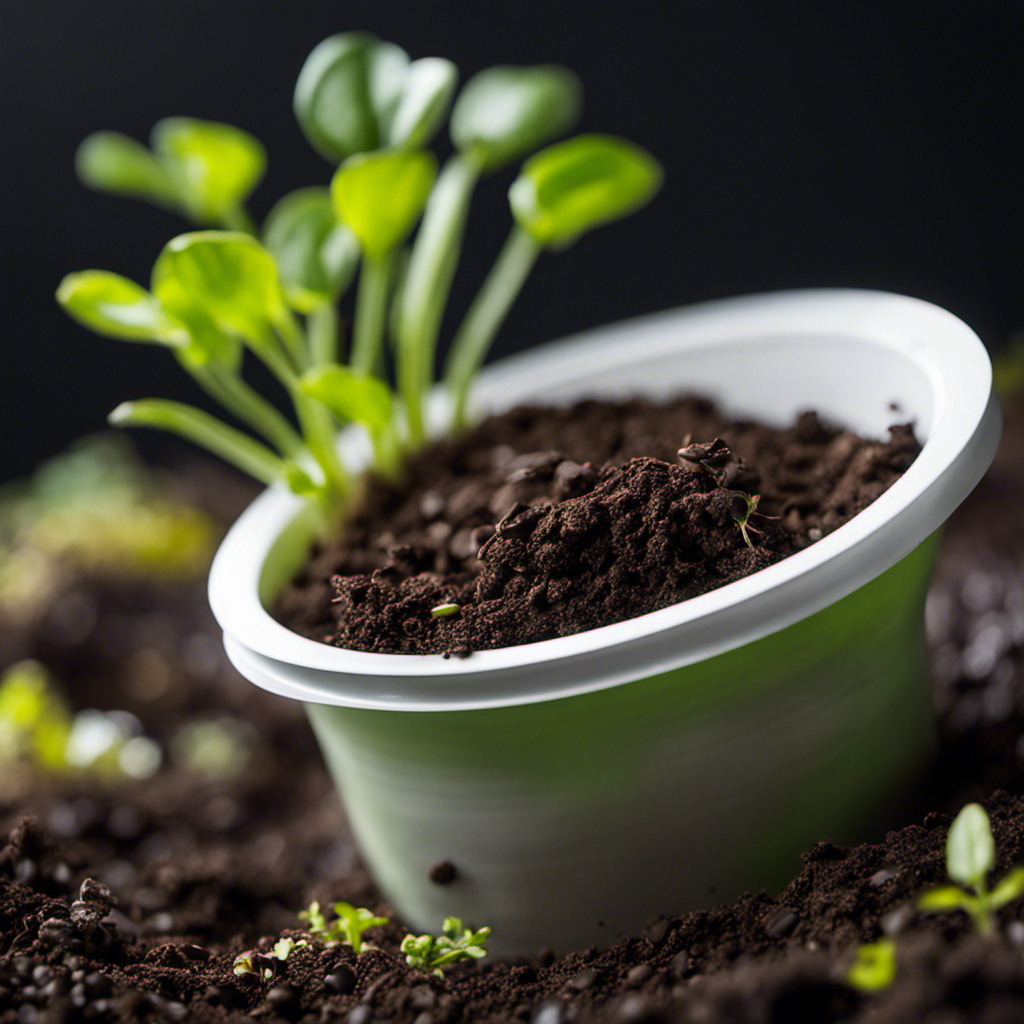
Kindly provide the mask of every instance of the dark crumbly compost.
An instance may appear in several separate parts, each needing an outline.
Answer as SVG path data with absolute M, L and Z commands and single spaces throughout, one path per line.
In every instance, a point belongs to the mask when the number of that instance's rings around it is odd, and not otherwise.
M 256 727 L 256 753 L 246 772 L 229 779 L 204 779 L 168 763 L 155 778 L 133 784 L 0 771 L 0 1020 L 5 1024 L 164 1024 L 178 1020 L 198 1024 L 373 1024 L 571 1024 L 1015 1024 L 1024 1019 L 1024 901 L 1003 908 L 995 936 L 977 937 L 963 914 L 924 916 L 913 909 L 918 893 L 943 879 L 943 848 L 951 816 L 969 799 L 981 799 L 990 812 L 1000 855 L 993 879 L 1024 860 L 1024 524 L 1024 420 L 1011 409 L 997 464 L 946 529 L 928 605 L 928 627 L 941 746 L 930 783 L 908 801 L 901 828 L 846 850 L 820 839 L 778 897 L 755 893 L 711 910 L 655 920 L 639 935 L 610 937 L 608 948 L 451 966 L 440 979 L 408 967 L 397 950 L 403 931 L 398 922 L 366 934 L 378 948 L 355 956 L 347 946 L 297 947 L 269 980 L 236 978 L 231 963 L 243 951 L 269 948 L 284 934 L 301 938 L 296 911 L 310 902 L 342 899 L 394 917 L 359 863 L 315 744 L 297 705 L 252 688 L 219 657 L 199 662 L 179 654 L 217 640 L 216 626 L 202 610 L 203 584 L 114 602 L 110 584 L 96 601 L 95 625 L 73 636 L 40 625 L 15 638 L 18 654 L 60 660 L 61 675 L 76 706 L 122 707 L 138 715 L 166 750 L 177 726 L 199 713 L 246 715 Z M 858 993 L 844 979 L 857 944 L 893 938 L 899 967 L 893 985 L 875 994 Z M 122 665 L 151 660 L 154 652 L 166 659 L 167 688 L 144 685 Z M 77 577 L 66 593 L 95 599 L 96 581 Z M 108 886 L 118 905 L 97 923 L 110 898 L 86 878 Z
M 403 488 L 374 482 L 336 541 L 317 550 L 303 574 L 281 595 L 275 611 L 283 623 L 303 635 L 342 647 L 389 654 L 464 653 L 566 636 L 654 611 L 705 593 L 772 564 L 832 532 L 872 502 L 906 470 L 920 450 L 911 426 L 892 426 L 888 440 L 871 440 L 824 424 L 810 412 L 786 430 L 725 417 L 706 399 L 683 398 L 668 403 L 585 401 L 567 409 L 521 407 L 486 421 L 461 440 L 440 442 L 413 456 Z M 722 437 L 732 451 L 720 457 L 682 459 L 676 454 L 684 442 L 696 447 Z M 743 495 L 760 495 L 760 505 L 740 530 L 747 509 Z

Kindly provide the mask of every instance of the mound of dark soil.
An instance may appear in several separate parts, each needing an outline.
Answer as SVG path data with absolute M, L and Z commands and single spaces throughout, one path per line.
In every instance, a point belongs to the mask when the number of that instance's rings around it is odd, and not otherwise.
M 707 592 L 770 565 L 830 533 L 868 505 L 905 471 L 920 450 L 910 426 L 894 427 L 883 442 L 824 425 L 810 412 L 786 430 L 725 418 L 706 400 L 686 398 L 667 403 L 586 401 L 566 410 L 519 408 L 486 421 L 457 443 L 445 440 L 414 455 L 403 487 L 376 483 L 342 531 L 339 540 L 315 553 L 308 568 L 280 598 L 276 612 L 283 623 L 304 635 L 342 647 L 387 653 L 465 653 L 565 636 L 644 614 Z M 718 437 L 729 446 L 680 458 L 679 445 L 710 445 Z M 431 611 L 456 604 L 447 617 Z M 752 496 L 761 502 L 747 519 Z

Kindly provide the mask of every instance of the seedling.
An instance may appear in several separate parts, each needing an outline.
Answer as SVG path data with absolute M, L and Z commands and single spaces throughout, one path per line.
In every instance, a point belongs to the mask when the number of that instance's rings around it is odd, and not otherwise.
M 431 616 L 434 618 L 448 618 L 457 614 L 460 610 L 461 606 L 453 602 L 449 602 L 438 605 L 431 609 Z
M 753 545 L 749 536 L 749 531 L 757 534 L 761 532 L 749 524 L 750 517 L 756 513 L 760 499 L 760 495 L 750 495 L 741 491 L 730 491 L 729 493 L 733 498 L 736 504 L 737 510 L 733 512 L 733 518 L 738 525 L 742 536 L 748 548 L 753 549 Z
M 485 927 L 474 931 L 464 927 L 461 919 L 451 917 L 444 919 L 441 937 L 407 935 L 401 943 L 400 951 L 405 954 L 407 963 L 411 966 L 423 968 L 438 976 L 443 976 L 442 967 L 460 960 L 471 959 L 480 959 L 488 955 L 484 947 L 492 929 Z
M 286 961 L 294 949 L 310 945 L 306 940 L 301 940 L 297 941 L 289 937 L 282 937 L 274 946 L 272 952 L 274 957 L 281 961 Z
M 846 976 L 847 982 L 854 988 L 865 993 L 873 993 L 881 991 L 891 986 L 895 980 L 897 971 L 896 944 L 891 940 L 885 939 L 876 943 L 860 945 L 855 952 L 854 960 Z
M 709 475 L 719 487 L 725 489 L 733 504 L 732 517 L 739 527 L 742 537 L 748 548 L 754 549 L 749 533 L 759 534 L 758 530 L 749 523 L 755 513 L 765 518 L 770 518 L 757 511 L 761 495 L 751 495 L 743 491 L 727 489 L 728 476 L 726 467 L 738 461 L 726 443 L 719 437 L 710 442 L 692 442 L 692 435 L 687 435 L 677 454 L 681 461 L 692 466 Z
M 972 803 L 962 809 L 950 827 L 946 847 L 946 865 L 949 878 L 959 885 L 941 886 L 927 891 L 918 900 L 918 909 L 936 913 L 962 911 L 967 913 L 980 933 L 991 934 L 995 927 L 994 912 L 999 908 L 1024 896 L 1024 867 L 1015 867 L 990 890 L 986 878 L 995 865 L 996 850 L 988 816 L 980 805 Z
M 456 429 L 467 424 L 469 387 L 539 254 L 567 248 L 586 232 L 641 208 L 659 191 L 662 169 L 646 151 L 619 138 L 586 134 L 540 149 L 572 127 L 580 110 L 580 87 L 572 72 L 553 66 L 491 68 L 473 77 L 453 102 L 458 71 L 440 57 L 411 61 L 401 48 L 364 33 L 345 33 L 328 38 L 311 53 L 298 78 L 294 99 L 295 114 L 310 143 L 337 168 L 328 187 L 315 186 L 287 194 L 273 209 L 258 234 L 244 203 L 265 169 L 261 144 L 233 126 L 176 117 L 155 127 L 152 151 L 118 133 L 102 132 L 83 142 L 77 163 L 81 179 L 95 188 L 144 198 L 180 210 L 198 224 L 219 229 L 190 232 L 172 239 L 156 260 L 149 289 L 102 270 L 71 274 L 59 285 L 58 300 L 72 317 L 101 335 L 165 347 L 211 398 L 259 439 L 194 407 L 155 399 L 123 403 L 109 416 L 112 424 L 167 429 L 207 448 L 265 483 L 280 483 L 321 509 L 326 527 L 352 493 L 350 473 L 334 447 L 336 429 L 350 422 L 368 433 L 378 474 L 399 474 L 403 454 L 426 439 L 424 399 L 433 379 L 440 329 L 460 255 L 471 198 L 481 178 L 528 156 L 508 195 L 515 227 L 450 345 L 444 375 Z M 262 361 L 291 401 L 295 423 L 243 379 L 244 359 Z M 342 345 L 336 306 L 358 274 L 351 344 Z M 428 146 L 450 110 L 454 153 L 440 170 Z M 397 393 L 385 383 L 385 340 L 393 341 Z
M 307 910 L 299 913 L 299 919 L 308 922 L 310 934 L 321 939 L 328 944 L 343 943 L 350 945 L 357 954 L 369 946 L 362 941 L 362 934 L 368 929 L 386 924 L 388 919 L 375 916 L 370 910 L 363 908 L 356 908 L 345 902 L 334 903 L 333 909 L 336 916 L 335 920 L 328 922 L 325 914 L 321 911 L 320 904 L 314 901 Z
M 276 976 L 278 967 L 278 959 L 256 951 L 246 951 L 235 958 L 232 965 L 233 974 L 240 978 L 271 980 Z

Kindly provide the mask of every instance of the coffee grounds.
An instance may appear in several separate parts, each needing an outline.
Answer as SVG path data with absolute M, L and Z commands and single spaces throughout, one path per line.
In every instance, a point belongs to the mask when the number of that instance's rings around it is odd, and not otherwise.
M 466 653 L 566 636 L 654 611 L 705 593 L 772 564 L 832 532 L 873 501 L 905 471 L 920 450 L 910 425 L 892 427 L 887 441 L 870 440 L 822 423 L 814 413 L 805 413 L 786 430 L 724 417 L 711 402 L 690 396 L 666 403 L 585 401 L 567 409 L 522 407 L 489 419 L 459 441 L 439 441 L 412 456 L 403 488 L 375 480 L 335 541 L 315 551 L 308 567 L 279 598 L 275 611 L 283 623 L 303 635 L 342 647 L 387 654 Z

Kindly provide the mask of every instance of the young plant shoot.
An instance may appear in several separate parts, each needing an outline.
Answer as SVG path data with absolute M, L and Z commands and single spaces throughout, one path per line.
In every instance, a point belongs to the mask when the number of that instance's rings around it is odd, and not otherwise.
M 402 49 L 365 33 L 343 33 L 326 39 L 310 54 L 297 80 L 293 106 L 304 135 L 336 169 L 329 183 L 292 191 L 273 207 L 259 234 L 244 204 L 265 170 L 265 154 L 257 140 L 230 126 L 184 118 L 162 120 L 154 129 L 152 151 L 118 133 L 102 132 L 85 140 L 77 156 L 78 175 L 93 188 L 139 197 L 175 209 L 205 228 L 172 239 L 156 259 L 149 289 L 110 272 L 86 271 L 66 276 L 56 298 L 76 321 L 107 337 L 161 346 L 245 431 L 185 404 L 153 399 L 122 403 L 111 415 L 111 423 L 167 429 L 201 445 L 265 483 L 284 485 L 319 508 L 327 528 L 351 494 L 350 472 L 337 454 L 336 431 L 350 423 L 366 432 L 373 448 L 375 472 L 394 478 L 401 472 L 403 453 L 426 440 L 425 398 L 433 383 L 436 351 L 474 190 L 482 177 L 529 156 L 508 195 L 515 227 L 451 342 L 444 374 L 455 429 L 467 426 L 471 384 L 539 254 L 568 247 L 587 231 L 638 210 L 658 192 L 662 175 L 658 162 L 636 145 L 610 136 L 584 135 L 540 149 L 573 126 L 580 109 L 580 87 L 573 73 L 557 66 L 491 68 L 473 77 L 456 99 L 457 68 L 439 57 L 411 61 Z M 243 368 L 248 360 L 260 361 L 280 387 L 293 419 L 244 381 Z M 450 111 L 454 154 L 440 171 L 428 147 Z M 351 340 L 339 338 L 338 306 L 355 283 Z M 387 383 L 387 342 L 393 350 L 397 391 Z
M 361 935 L 368 929 L 386 924 L 386 918 L 376 916 L 370 911 L 364 908 L 357 908 L 345 902 L 334 903 L 333 908 L 336 918 L 332 921 L 328 921 L 318 902 L 313 902 L 307 910 L 299 913 L 299 919 L 308 922 L 310 934 L 321 939 L 327 944 L 342 943 L 349 944 L 357 954 L 366 948 Z
M 406 955 L 408 965 L 428 970 L 439 977 L 443 976 L 442 967 L 460 960 L 471 959 L 480 959 L 488 955 L 485 946 L 492 929 L 487 926 L 475 931 L 464 927 L 461 919 L 450 917 L 444 920 L 441 937 L 407 935 L 401 943 L 400 951 Z
M 988 816 L 980 805 L 972 803 L 962 809 L 950 827 L 946 848 L 947 873 L 955 885 L 936 887 L 924 893 L 918 900 L 918 909 L 929 912 L 965 911 L 981 934 L 991 934 L 995 926 L 994 912 L 1001 907 L 1024 896 L 1024 867 L 1015 867 L 992 888 L 988 887 L 987 876 L 995 866 L 996 850 Z

